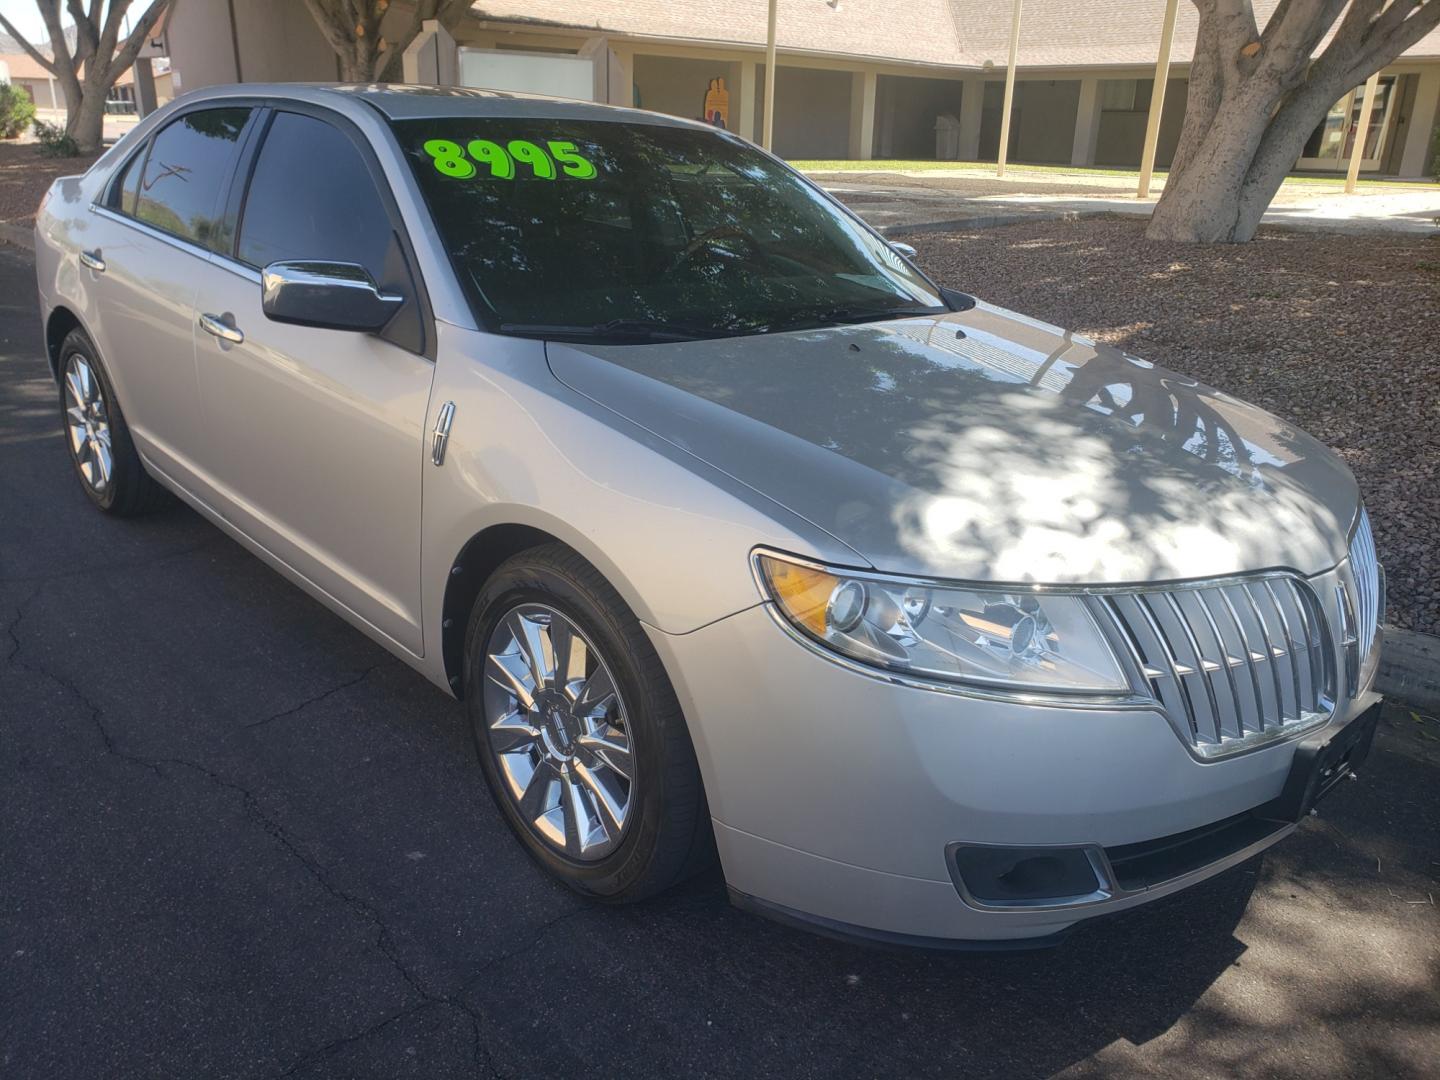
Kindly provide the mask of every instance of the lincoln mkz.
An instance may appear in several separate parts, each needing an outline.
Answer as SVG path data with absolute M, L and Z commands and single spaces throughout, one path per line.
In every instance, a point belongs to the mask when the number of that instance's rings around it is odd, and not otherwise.
M 1287 835 L 1366 754 L 1374 729 L 1383 580 L 1355 479 L 1331 451 L 1273 415 L 1110 347 L 936 284 L 894 245 L 792 169 L 740 138 L 689 120 L 577 102 L 436 88 L 250 85 L 192 92 L 143 121 L 83 175 L 55 183 L 35 225 L 39 291 L 65 435 L 82 489 L 99 510 L 124 517 L 176 497 L 464 704 L 484 777 L 506 822 L 541 867 L 584 895 L 617 902 L 651 895 L 718 858 L 733 899 L 746 908 L 824 932 L 896 943 L 955 947 L 1049 943 L 1074 924 L 1176 892 L 1246 859 Z M 965 286 L 984 294 L 985 266 L 974 263 Z

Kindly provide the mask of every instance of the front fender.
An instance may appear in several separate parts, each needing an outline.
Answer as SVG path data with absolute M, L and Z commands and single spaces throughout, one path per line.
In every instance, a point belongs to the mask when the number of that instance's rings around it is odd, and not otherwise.
M 519 524 L 552 535 L 576 550 L 603 574 L 642 622 L 670 634 L 684 634 L 761 601 L 748 565 L 750 550 L 759 543 L 851 565 L 861 561 L 854 551 L 766 497 L 558 382 L 547 368 L 542 342 L 490 335 L 441 324 L 427 431 L 446 401 L 456 408 L 443 466 L 424 460 L 423 563 L 427 671 L 439 685 L 447 685 L 440 647 L 445 588 L 457 556 L 476 535 L 496 525 Z

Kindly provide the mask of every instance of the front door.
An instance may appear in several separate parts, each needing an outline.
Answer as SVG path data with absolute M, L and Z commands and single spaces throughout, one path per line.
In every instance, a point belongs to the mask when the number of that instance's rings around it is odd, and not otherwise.
M 207 265 L 213 245 L 225 243 L 222 203 L 241 140 L 253 110 L 244 106 L 195 110 L 173 120 L 133 153 L 91 215 L 84 233 L 76 238 L 84 250 L 81 271 L 94 291 L 99 317 L 94 323 L 95 342 L 109 369 L 132 435 L 147 460 L 199 496 L 207 495 L 193 468 L 208 436 L 201 412 L 194 357 L 194 297 L 198 273 Z
M 1343 171 L 1347 169 L 1359 130 L 1364 93 L 1363 85 L 1347 94 L 1331 108 L 1324 119 L 1311 134 L 1296 168 Z M 1388 123 L 1395 93 L 1396 76 L 1384 76 L 1379 79 L 1369 123 L 1364 134 L 1360 167 L 1362 171 L 1379 170 L 1384 155 L 1389 128 Z
M 216 256 L 201 273 L 196 295 L 196 363 L 209 434 L 207 468 L 224 500 L 224 512 L 240 529 L 345 607 L 408 651 L 422 653 L 420 602 L 421 477 L 425 423 L 433 366 L 424 353 L 426 333 L 418 287 L 399 238 L 401 226 L 377 165 L 359 133 L 322 114 L 278 110 L 268 117 L 241 212 L 237 241 L 229 256 Z M 260 270 L 269 263 L 287 260 L 346 262 L 362 265 L 386 291 L 407 296 L 406 305 L 382 334 L 364 334 L 273 322 L 261 310 Z

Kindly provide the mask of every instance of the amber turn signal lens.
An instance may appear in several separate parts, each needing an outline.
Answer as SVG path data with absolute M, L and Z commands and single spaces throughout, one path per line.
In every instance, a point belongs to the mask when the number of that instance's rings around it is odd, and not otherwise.
M 840 579 L 833 574 L 760 555 L 757 560 L 770 593 L 790 620 L 800 625 L 817 636 L 823 637 L 826 631 L 826 613 L 828 602 Z

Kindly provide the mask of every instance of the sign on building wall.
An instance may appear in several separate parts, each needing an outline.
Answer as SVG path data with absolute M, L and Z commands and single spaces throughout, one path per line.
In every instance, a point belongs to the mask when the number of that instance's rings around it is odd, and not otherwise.
M 711 78 L 705 95 L 702 115 L 706 122 L 721 128 L 728 129 L 730 105 L 729 93 L 723 78 Z

